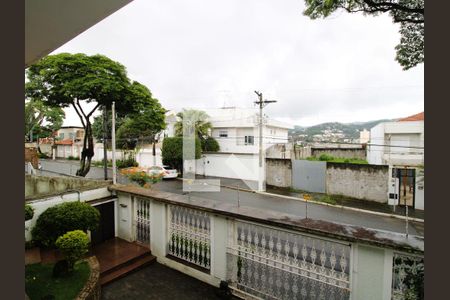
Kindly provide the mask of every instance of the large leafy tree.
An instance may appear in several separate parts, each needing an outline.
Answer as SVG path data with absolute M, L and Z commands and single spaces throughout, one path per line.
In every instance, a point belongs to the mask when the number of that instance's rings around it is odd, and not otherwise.
M 81 156 L 80 167 L 77 171 L 77 176 L 85 176 L 89 172 L 92 158 L 94 154 L 94 145 L 91 118 L 95 111 L 100 108 L 108 109 L 115 100 L 117 113 L 126 113 L 135 110 L 134 100 L 138 100 L 139 94 L 134 87 L 141 84 L 130 82 L 125 67 L 103 55 L 91 55 L 62 53 L 45 57 L 29 68 L 26 73 L 28 79 L 25 90 L 27 97 L 39 99 L 46 104 L 50 106 L 65 108 L 70 106 L 74 108 L 80 119 L 85 131 Z M 88 103 L 94 103 L 93 108 L 86 110 Z
M 165 127 L 165 114 L 166 110 L 162 107 L 158 100 L 153 98 L 149 90 L 142 86 L 140 89 L 140 99 L 145 99 L 135 113 L 129 115 L 123 119 L 123 122 L 118 129 L 117 134 L 118 141 L 122 148 L 135 148 L 136 144 L 136 141 L 141 140 L 150 142 L 154 144 L 157 136 Z
M 304 14 L 312 19 L 321 18 L 326 18 L 336 11 L 342 9 L 350 13 L 361 12 L 368 15 L 378 15 L 384 13 L 389 13 L 394 23 L 400 23 L 400 42 L 395 48 L 397 52 L 396 59 L 403 68 L 405 70 L 409 69 L 423 62 L 424 62 L 424 0 L 305 0 L 306 6 Z
M 62 125 L 64 120 L 65 114 L 63 109 L 59 107 L 55 107 L 49 106 L 39 99 L 29 99 L 25 101 L 25 112 L 24 116 L 25 126 L 25 139 L 31 139 L 32 136 L 37 138 L 50 136 L 53 132 L 58 130 Z

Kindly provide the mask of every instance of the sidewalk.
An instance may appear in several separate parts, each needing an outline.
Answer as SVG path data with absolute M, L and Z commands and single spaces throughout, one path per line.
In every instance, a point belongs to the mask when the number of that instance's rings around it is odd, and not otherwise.
M 336 195 L 328 195 L 324 194 L 299 191 L 292 191 L 284 188 L 268 187 L 266 188 L 266 192 L 257 192 L 257 181 L 226 178 L 207 176 L 208 179 L 220 179 L 221 188 L 222 187 L 257 193 L 261 193 L 274 196 L 278 196 L 301 201 L 306 201 L 303 197 L 304 193 L 310 195 L 312 199 L 309 201 L 319 204 L 330 206 L 335 206 L 358 210 L 362 210 L 369 213 L 371 212 L 392 215 L 395 217 L 406 218 L 406 207 L 396 206 L 394 212 L 394 207 L 390 205 L 371 201 L 367 201 Z M 408 217 L 416 219 L 424 220 L 424 211 L 410 208 L 408 210 Z M 205 177 L 197 175 L 197 178 L 205 178 Z

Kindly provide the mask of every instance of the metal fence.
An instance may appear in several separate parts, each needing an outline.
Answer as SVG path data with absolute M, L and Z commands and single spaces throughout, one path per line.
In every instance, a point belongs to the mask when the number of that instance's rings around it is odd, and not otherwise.
M 136 198 L 135 205 L 135 239 L 136 241 L 145 245 L 150 246 L 150 200 L 141 198 Z
M 227 251 L 228 255 L 227 276 L 233 287 L 245 293 L 264 299 L 349 299 L 350 293 L 351 246 L 348 244 L 301 234 L 280 229 L 241 221 L 236 221 L 230 229 L 231 234 Z

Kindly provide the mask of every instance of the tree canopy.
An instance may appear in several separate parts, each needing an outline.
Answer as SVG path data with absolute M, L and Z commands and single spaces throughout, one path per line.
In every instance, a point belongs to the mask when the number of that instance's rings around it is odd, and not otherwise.
M 389 13 L 394 23 L 400 23 L 400 43 L 395 47 L 396 51 L 396 59 L 401 66 L 406 70 L 424 62 L 424 0 L 305 0 L 306 6 L 304 14 L 312 19 L 325 18 L 329 16 L 337 10 L 342 9 L 350 13 L 354 13 L 361 12 L 367 15 L 378 15 L 382 13 Z
M 30 99 L 25 102 L 24 118 L 25 124 L 25 139 L 29 138 L 30 134 L 37 137 L 46 137 L 50 136 L 53 132 L 58 130 L 62 126 L 65 115 L 64 110 L 59 107 L 54 107 L 46 105 L 44 102 L 38 99 Z
M 208 120 L 209 116 L 204 111 L 191 109 L 189 110 L 184 109 L 183 111 L 178 113 L 177 117 L 181 119 L 175 123 L 175 135 L 179 136 L 183 136 L 183 123 L 185 122 L 191 127 L 195 130 L 195 135 L 201 140 L 205 138 L 205 137 L 209 135 L 209 131 L 212 127 L 212 124 Z
M 28 80 L 25 90 L 28 97 L 39 99 L 47 105 L 62 108 L 72 106 L 78 115 L 85 130 L 80 166 L 77 175 L 84 176 L 89 172 L 91 162 L 94 152 L 93 132 L 91 118 L 96 109 L 110 109 L 112 102 L 115 101 L 116 111 L 119 117 L 144 111 L 145 107 L 152 104 L 150 91 L 143 85 L 137 82 L 131 82 L 123 65 L 102 55 L 94 55 L 61 53 L 56 55 L 51 55 L 43 58 L 33 65 L 27 71 Z M 83 103 L 95 103 L 94 108 L 86 112 Z

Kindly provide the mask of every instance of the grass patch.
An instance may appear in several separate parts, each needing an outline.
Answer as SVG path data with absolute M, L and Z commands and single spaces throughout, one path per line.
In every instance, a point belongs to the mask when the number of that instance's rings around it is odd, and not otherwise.
M 53 278 L 52 273 L 54 264 L 37 264 L 27 265 L 25 268 L 25 287 L 27 295 L 29 296 L 31 300 L 39 300 L 48 295 L 53 295 L 54 299 L 63 300 L 74 300 L 89 278 L 90 272 L 89 264 L 84 261 L 77 263 L 74 267 L 74 271 L 71 276 L 63 278 Z
M 344 163 L 363 164 L 368 164 L 367 160 L 356 158 L 340 158 L 325 154 L 323 154 L 318 157 L 311 156 L 311 157 L 306 158 L 307 160 L 312 161 L 323 161 L 339 163 Z

